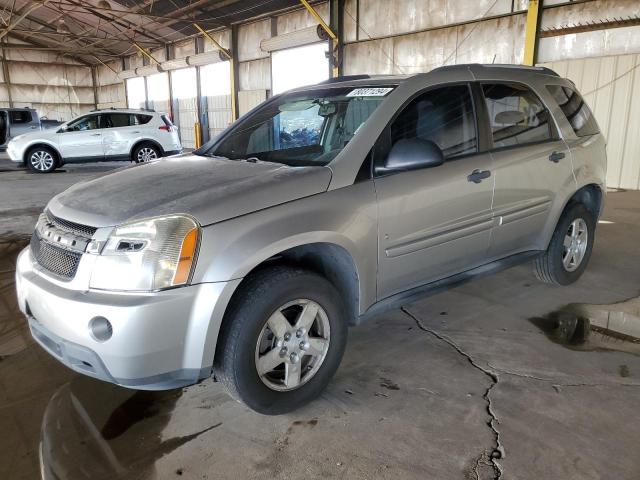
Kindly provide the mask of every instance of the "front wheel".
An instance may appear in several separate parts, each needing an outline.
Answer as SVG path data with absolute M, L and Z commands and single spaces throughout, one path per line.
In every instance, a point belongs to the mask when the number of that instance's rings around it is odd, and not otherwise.
M 279 267 L 259 272 L 248 278 L 232 302 L 220 336 L 215 369 L 215 375 L 227 388 L 231 395 L 259 413 L 274 415 L 292 411 L 316 398 L 326 386 L 338 367 L 346 346 L 347 328 L 344 305 L 339 293 L 326 279 L 312 272 L 295 268 Z
M 26 157 L 26 166 L 32 171 L 38 173 L 48 173 L 53 171 L 57 166 L 55 153 L 51 149 L 44 147 L 36 147 L 29 151 Z
M 567 285 L 577 281 L 586 268 L 591 255 L 595 237 L 596 217 L 582 204 L 575 203 L 568 206 L 561 216 L 547 250 L 534 261 L 534 272 L 537 278 L 544 282 L 559 285 Z
M 161 157 L 161 153 L 158 147 L 148 143 L 146 143 L 135 147 L 133 154 L 133 159 L 135 163 L 143 163 L 155 160 Z

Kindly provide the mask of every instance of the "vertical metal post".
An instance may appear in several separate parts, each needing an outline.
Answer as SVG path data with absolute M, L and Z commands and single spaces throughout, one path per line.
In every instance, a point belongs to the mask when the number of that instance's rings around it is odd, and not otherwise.
M 6 86 L 9 103 L 9 107 L 12 108 L 14 107 L 11 89 L 11 83 L 10 76 L 9 67 L 6 56 L 6 50 L 2 47 L 2 43 L 4 43 L 4 39 L 0 44 L 0 52 L 2 56 L 2 66 L 3 72 L 4 82 Z
M 197 149 L 202 145 L 203 139 L 203 130 L 202 126 L 204 122 L 203 110 L 202 106 L 201 83 L 200 67 L 196 65 L 196 112 L 197 120 L 195 126 L 195 145 Z
M 148 92 L 147 77 L 145 76 L 143 76 L 144 82 L 145 102 L 145 108 L 149 109 L 150 107 L 151 109 L 150 105 Z
M 91 66 L 92 84 L 93 88 L 94 106 L 95 109 L 98 109 L 98 96 L 97 75 L 97 68 L 95 65 Z
M 538 37 L 540 20 L 542 11 L 542 0 L 529 0 L 526 23 L 525 36 L 525 45 L 523 63 L 525 65 L 535 65 L 537 58 Z
M 239 72 L 238 49 L 239 25 L 236 24 L 231 26 L 231 47 L 230 52 L 231 56 L 230 60 L 230 72 L 231 96 L 232 122 L 238 119 L 239 115 L 238 95 L 239 83 Z
M 332 52 L 331 59 L 332 77 L 334 78 L 343 75 L 343 68 L 342 64 L 343 54 L 343 50 L 344 0 L 330 0 L 330 29 L 336 34 L 336 38 L 332 38 L 330 44 Z

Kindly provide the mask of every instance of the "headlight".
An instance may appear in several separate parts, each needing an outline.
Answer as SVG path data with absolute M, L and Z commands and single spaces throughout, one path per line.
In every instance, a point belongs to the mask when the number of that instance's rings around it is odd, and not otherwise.
M 96 260 L 89 287 L 97 289 L 136 291 L 153 291 L 186 284 L 190 278 L 195 259 L 199 237 L 199 228 L 195 221 L 186 216 L 177 215 L 149 219 L 119 226 L 114 229 Z

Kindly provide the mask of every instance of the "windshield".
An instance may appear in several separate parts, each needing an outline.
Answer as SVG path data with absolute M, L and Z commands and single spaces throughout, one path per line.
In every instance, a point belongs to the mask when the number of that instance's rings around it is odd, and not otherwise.
M 242 159 L 255 158 L 262 161 L 276 162 L 292 166 L 326 165 L 342 150 L 383 100 L 395 88 L 394 86 L 360 88 L 348 87 L 323 88 L 309 91 L 285 94 L 265 104 L 251 115 L 241 121 L 226 135 L 214 143 L 213 147 L 206 151 L 204 155 L 225 157 L 231 159 Z

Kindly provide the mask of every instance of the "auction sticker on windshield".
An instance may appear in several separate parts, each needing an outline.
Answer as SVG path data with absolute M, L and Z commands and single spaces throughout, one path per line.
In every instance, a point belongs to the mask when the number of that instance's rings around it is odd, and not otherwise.
M 362 97 L 360 96 L 375 97 L 385 96 L 394 89 L 393 87 L 369 87 L 365 88 L 358 88 L 353 90 L 346 95 L 348 97 Z

